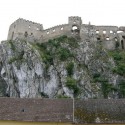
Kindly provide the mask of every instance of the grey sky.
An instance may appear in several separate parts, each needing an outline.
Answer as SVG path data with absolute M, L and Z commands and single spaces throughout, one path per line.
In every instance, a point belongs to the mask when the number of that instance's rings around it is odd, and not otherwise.
M 125 26 L 125 0 L 0 0 L 0 41 L 2 40 L 6 40 L 7 38 L 9 27 L 11 23 L 20 17 L 29 20 L 43 24 L 44 29 L 60 24 L 64 24 L 68 22 L 68 16 L 81 16 L 83 21 L 86 25 L 89 21 L 94 25 L 110 25 Z

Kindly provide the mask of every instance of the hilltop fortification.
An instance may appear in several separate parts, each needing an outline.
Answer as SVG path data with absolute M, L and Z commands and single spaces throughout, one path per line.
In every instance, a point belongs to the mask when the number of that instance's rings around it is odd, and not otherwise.
M 76 16 L 72 16 L 68 18 L 68 24 L 64 24 L 55 26 L 48 29 L 43 29 L 43 25 L 38 23 L 33 23 L 35 22 L 30 21 L 20 18 L 10 25 L 8 36 L 8 40 L 14 40 L 17 38 L 28 39 L 28 41 L 38 41 L 45 42 L 49 40 L 63 35 L 72 36 L 77 36 L 84 40 L 89 41 L 102 41 L 103 43 L 103 45 L 106 49 L 113 50 L 116 48 L 116 45 L 120 45 L 117 47 L 120 49 L 125 49 L 125 27 L 109 26 L 97 26 L 89 24 L 83 24 L 82 21 L 81 17 Z

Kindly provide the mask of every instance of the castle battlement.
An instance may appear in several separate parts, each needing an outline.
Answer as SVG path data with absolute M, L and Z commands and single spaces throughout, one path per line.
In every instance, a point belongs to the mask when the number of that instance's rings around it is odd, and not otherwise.
M 47 40 L 52 39 L 63 35 L 72 36 L 79 36 L 80 38 L 85 40 L 85 39 L 93 37 L 93 40 L 97 41 L 98 40 L 103 40 L 105 48 L 110 49 L 115 49 L 115 46 L 116 42 L 120 41 L 120 48 L 125 48 L 125 44 L 124 46 L 125 40 L 125 28 L 124 26 L 120 27 L 116 26 L 97 26 L 89 24 L 83 24 L 82 21 L 81 17 L 76 16 L 72 16 L 68 18 L 68 23 L 55 26 L 44 30 L 42 24 L 33 22 L 31 21 L 20 18 L 18 19 L 10 25 L 9 31 L 8 34 L 8 40 L 13 40 L 17 38 L 28 38 L 33 39 L 44 42 L 49 41 Z

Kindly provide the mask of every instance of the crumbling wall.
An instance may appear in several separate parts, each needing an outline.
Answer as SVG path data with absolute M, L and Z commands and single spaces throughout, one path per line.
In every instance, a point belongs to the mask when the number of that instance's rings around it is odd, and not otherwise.
M 116 48 L 116 44 L 119 44 L 119 47 L 117 48 L 121 49 L 125 49 L 125 37 L 124 37 L 125 35 L 124 30 L 121 28 L 116 27 L 118 26 L 95 26 L 97 40 L 99 36 L 101 38 L 102 38 L 103 43 L 103 47 L 109 50 L 115 50 Z
M 55 38 L 63 35 L 72 36 L 73 36 L 75 32 L 74 31 L 73 27 L 75 26 L 77 29 L 74 30 L 79 30 L 80 32 L 82 22 L 81 17 L 75 16 L 71 16 L 70 18 L 69 16 L 68 23 L 68 24 L 57 25 L 57 26 L 47 29 L 42 31 L 41 37 L 41 41 L 47 41 L 47 40 Z
M 94 39 L 95 33 L 96 35 L 95 29 L 93 25 L 89 25 L 83 24 L 81 26 L 80 35 L 81 39 L 85 39 L 84 40 L 89 38 L 90 40 L 92 36 Z
M 64 24 L 55 26 L 51 28 L 43 30 L 43 28 L 42 24 L 32 22 L 27 20 L 21 19 L 16 20 L 15 22 L 11 24 L 8 35 L 8 40 L 17 38 L 23 38 L 21 39 L 27 38 L 28 41 L 32 41 L 32 42 L 36 39 L 40 42 L 46 42 L 50 39 L 54 39 L 55 38 L 63 35 L 72 36 L 78 36 L 83 40 L 88 40 L 92 42 L 93 41 L 99 41 L 97 40 L 103 41 L 102 45 L 107 49 L 110 50 L 114 50 L 116 46 L 116 43 L 120 42 L 119 43 L 119 48 L 121 49 L 125 49 L 125 27 L 119 27 L 119 28 L 116 26 L 96 26 L 89 24 L 82 24 L 82 20 L 81 17 L 76 16 L 72 16 L 68 18 L 68 24 Z
M 41 40 L 46 41 L 50 39 L 51 39 L 64 35 L 70 36 L 71 34 L 71 29 L 69 24 L 63 24 L 61 25 L 60 25 L 47 29 L 43 31 L 42 32 L 41 36 Z
M 103 31 L 106 31 L 106 34 L 111 34 L 110 30 L 111 31 L 113 32 L 111 33 L 117 33 L 118 29 L 119 30 L 117 26 L 95 26 L 95 30 L 98 31 L 99 31 L 100 34 L 104 34 Z
M 82 21 L 81 17 L 76 16 L 72 16 L 68 18 L 68 24 L 72 25 L 71 26 L 75 25 L 80 26 L 82 25 Z
M 12 23 L 9 29 L 8 40 L 11 39 L 15 39 L 17 37 L 26 37 L 32 35 L 37 39 L 40 38 L 41 34 L 41 32 L 43 29 L 43 28 L 42 24 L 35 23 L 30 21 L 26 20 L 19 18 L 21 19 L 16 20 L 13 24 Z

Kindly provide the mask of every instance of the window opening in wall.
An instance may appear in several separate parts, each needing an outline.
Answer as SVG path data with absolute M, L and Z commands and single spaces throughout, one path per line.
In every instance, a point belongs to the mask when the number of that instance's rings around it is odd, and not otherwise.
M 61 27 L 61 30 L 63 30 L 63 27 Z
M 103 34 L 106 34 L 106 31 L 103 31 Z
M 28 35 L 27 30 L 24 34 L 25 37 L 29 36 Z
M 80 32 L 79 28 L 75 25 L 73 25 L 71 31 L 76 34 L 78 34 Z
M 96 30 L 96 34 L 99 34 L 99 30 Z
M 47 31 L 47 34 L 49 34 L 49 31 Z
M 40 28 L 35 29 L 38 31 L 39 29 Z
M 30 24 L 29 27 L 30 28 L 31 28 Z
M 117 31 L 117 33 L 122 33 L 124 31 Z
M 113 31 L 110 31 L 110 33 L 113 33 Z
M 78 30 L 78 27 L 74 25 L 73 27 L 72 25 L 72 29 L 73 31 Z
M 98 38 L 97 36 L 97 40 L 100 40 L 99 36 Z
M 122 39 L 121 41 L 121 46 L 123 50 L 124 48 L 124 43 Z
M 125 36 L 122 36 L 123 39 L 125 39 Z
M 106 40 L 109 40 L 109 37 L 107 37 Z
M 55 29 L 53 29 L 53 32 L 55 32 Z

